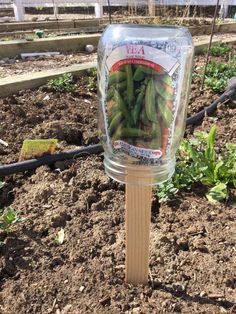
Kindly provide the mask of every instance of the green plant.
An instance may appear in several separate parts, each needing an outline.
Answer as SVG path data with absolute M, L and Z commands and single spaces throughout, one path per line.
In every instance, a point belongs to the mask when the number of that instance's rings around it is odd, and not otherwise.
M 89 91 L 93 91 L 93 92 L 97 91 L 97 68 L 93 68 L 88 71 L 88 83 L 87 87 Z
M 75 84 L 73 80 L 73 77 L 71 73 L 66 73 L 54 79 L 49 80 L 47 84 L 47 87 L 51 88 L 56 91 L 63 92 L 70 92 L 75 90 Z
M 35 34 L 31 34 L 33 35 L 26 35 L 25 38 L 26 41 L 33 41 L 38 38 Z
M 42 30 L 35 30 L 35 35 L 39 38 L 43 38 L 44 36 L 44 31 Z
M 223 56 L 227 53 L 231 51 L 231 49 L 228 44 L 224 43 L 216 43 L 218 44 L 214 44 L 210 49 L 210 54 L 213 56 Z M 204 51 L 206 52 L 206 48 Z
M 215 124 L 211 129 L 209 133 L 202 132 L 196 133 L 194 138 L 189 140 L 185 139 L 180 147 L 178 154 L 178 161 L 176 167 L 176 171 L 173 177 L 168 181 L 161 185 L 157 193 L 161 202 L 165 201 L 183 188 L 190 189 L 194 183 L 199 183 L 209 188 L 206 196 L 209 201 L 213 203 L 227 198 L 228 194 L 228 188 L 230 185 L 236 187 L 236 146 L 232 144 L 226 144 L 226 149 L 220 153 L 216 153 L 214 145 L 215 144 L 216 130 Z
M 0 180 L 0 189 L 4 187 L 3 186 L 6 184 L 4 182 Z
M 206 71 L 205 85 L 206 87 L 211 89 L 216 92 L 220 92 L 219 93 L 224 91 L 226 87 L 228 79 L 232 77 L 236 76 L 236 64 L 235 62 L 229 63 L 220 63 L 215 61 L 211 61 L 208 65 Z
M 0 213 L 0 230 L 7 232 L 9 232 L 12 226 L 18 223 L 23 221 L 23 220 L 18 214 L 12 207 L 8 207 L 5 211 L 1 210 Z

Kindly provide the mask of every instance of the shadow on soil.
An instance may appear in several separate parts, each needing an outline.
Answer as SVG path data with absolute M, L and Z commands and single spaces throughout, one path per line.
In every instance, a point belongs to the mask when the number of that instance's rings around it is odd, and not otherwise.
M 217 306 L 222 307 L 226 309 L 231 309 L 231 313 L 235 313 L 234 310 L 236 310 L 236 303 L 228 301 L 224 299 L 222 300 L 218 300 L 214 298 L 207 297 L 193 296 L 190 295 L 184 291 L 177 291 L 170 287 L 166 286 L 166 285 L 156 281 L 154 281 L 152 285 L 153 286 L 153 290 L 161 290 L 169 293 L 173 296 L 189 302 L 193 302 L 201 304 L 208 304 Z

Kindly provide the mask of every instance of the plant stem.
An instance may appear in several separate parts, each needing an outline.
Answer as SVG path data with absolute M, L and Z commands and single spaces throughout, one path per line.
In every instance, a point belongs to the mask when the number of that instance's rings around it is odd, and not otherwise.
M 201 88 L 201 92 L 203 89 L 206 73 L 207 67 L 209 60 L 210 49 L 212 44 L 212 41 L 214 30 L 216 19 L 216 17 L 219 5 L 219 0 L 217 0 L 217 3 L 215 9 L 213 20 L 212 27 L 211 31 L 210 40 L 207 51 L 206 62 L 204 70 L 203 78 Z

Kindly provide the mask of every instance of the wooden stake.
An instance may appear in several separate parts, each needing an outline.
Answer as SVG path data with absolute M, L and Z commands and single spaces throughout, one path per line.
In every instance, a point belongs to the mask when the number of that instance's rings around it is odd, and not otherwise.
M 152 186 L 133 185 L 128 183 L 128 179 L 126 186 L 126 215 L 125 219 L 126 229 L 126 277 L 125 279 L 127 283 L 138 284 L 148 284 L 149 259 L 149 235 L 150 231 L 151 209 Z

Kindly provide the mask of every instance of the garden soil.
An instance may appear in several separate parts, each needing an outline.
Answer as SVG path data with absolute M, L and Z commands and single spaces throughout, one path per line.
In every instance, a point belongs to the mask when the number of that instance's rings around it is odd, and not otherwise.
M 148 286 L 135 286 L 124 283 L 125 241 L 124 218 L 124 186 L 108 178 L 104 173 L 103 154 L 80 156 L 74 160 L 56 163 L 53 167 L 43 166 L 33 171 L 5 177 L 5 186 L 0 193 L 1 207 L 11 206 L 19 212 L 24 221 L 14 226 L 10 234 L 0 233 L 0 239 L 3 243 L 0 248 L 0 314 L 43 314 L 47 313 L 64 314 L 94 313 L 98 314 L 135 313 L 170 313 L 201 314 L 236 313 L 236 191 L 231 188 L 228 200 L 216 205 L 208 204 L 202 186 L 195 186 L 189 191 L 183 191 L 161 206 L 153 192 L 150 243 L 150 273 Z M 44 87 L 19 93 L 0 100 L 0 138 L 9 143 L 9 147 L 0 146 L 0 163 L 17 162 L 23 140 L 27 138 L 58 138 L 61 150 L 98 143 L 97 118 L 97 99 L 95 94 L 86 89 L 86 79 L 79 79 L 77 88 L 74 92 L 66 93 L 53 92 Z M 206 117 L 199 126 L 187 128 L 186 136 L 192 137 L 194 129 L 208 131 L 213 123 L 217 123 L 217 150 L 223 148 L 227 142 L 236 142 L 236 104 L 230 103 L 219 107 L 212 117 Z M 193 86 L 189 108 L 189 114 L 196 112 L 216 98 L 211 92 L 199 93 L 199 82 L 195 79 Z M 65 235 L 63 244 L 58 244 L 55 239 L 62 227 Z

